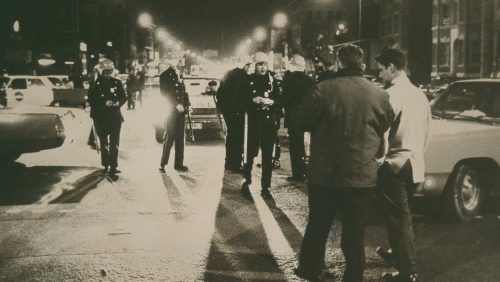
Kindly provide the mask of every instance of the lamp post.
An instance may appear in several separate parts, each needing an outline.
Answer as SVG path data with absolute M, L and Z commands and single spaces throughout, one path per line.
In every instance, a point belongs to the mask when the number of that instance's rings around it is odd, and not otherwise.
M 271 46 L 275 49 L 277 48 L 273 47 L 279 42 L 283 45 L 283 55 L 284 57 L 288 57 L 288 49 L 287 32 L 286 27 L 288 23 L 288 18 L 286 14 L 281 12 L 279 12 L 273 16 L 273 30 L 271 31 L 273 42 L 271 42 Z
M 155 61 L 154 38 L 154 27 L 153 21 L 151 15 L 145 12 L 142 12 L 138 17 L 138 22 L 141 27 L 148 29 L 149 32 L 148 37 L 148 41 L 151 42 L 149 47 L 145 47 L 150 49 L 150 54 L 149 52 L 148 59 Z

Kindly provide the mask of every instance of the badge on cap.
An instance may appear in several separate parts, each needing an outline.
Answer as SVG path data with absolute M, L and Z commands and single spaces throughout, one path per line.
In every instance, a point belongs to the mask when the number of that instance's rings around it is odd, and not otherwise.
M 266 90 L 264 93 L 264 97 L 267 98 L 269 97 L 269 94 Z

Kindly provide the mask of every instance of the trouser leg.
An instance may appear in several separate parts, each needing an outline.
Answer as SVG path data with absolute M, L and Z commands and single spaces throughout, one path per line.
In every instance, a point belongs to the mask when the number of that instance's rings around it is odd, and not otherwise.
M 347 282 L 359 282 L 363 281 L 363 275 L 365 264 L 364 226 L 368 210 L 369 203 L 372 198 L 372 188 L 344 188 L 344 194 L 342 197 L 341 212 L 343 217 L 342 220 L 342 233 L 341 246 L 346 262 L 346 267 L 342 281 Z
M 305 165 L 304 160 L 305 154 L 304 137 L 304 133 L 289 129 L 289 147 L 291 163 L 292 175 L 299 177 L 303 176 L 305 173 Z
M 99 139 L 100 146 L 101 160 L 101 165 L 104 166 L 108 166 L 110 165 L 109 158 L 109 144 L 108 140 L 109 130 L 109 126 L 99 121 L 94 121 L 97 135 L 98 135 Z
M 260 141 L 260 145 L 262 158 L 262 169 L 261 188 L 263 189 L 267 189 L 270 187 L 272 174 L 273 165 L 272 160 L 273 162 L 273 156 L 272 156 L 274 145 L 274 140 L 272 139 L 264 139 Z
M 109 146 L 110 150 L 109 155 L 109 164 L 111 168 L 115 168 L 118 167 L 118 160 L 119 144 L 120 140 L 121 122 L 116 122 L 116 123 L 110 125 L 109 139 L 110 138 L 109 142 L 110 142 Z
M 176 123 L 176 129 L 175 127 L 176 132 L 175 143 L 175 156 L 174 167 L 179 167 L 183 166 L 184 154 L 184 148 L 185 126 L 185 117 L 183 113 L 182 115 L 178 115 Z
M 253 139 L 251 135 L 247 140 L 247 149 L 246 162 L 244 168 L 244 175 L 245 179 L 247 182 L 251 182 L 252 169 L 253 167 L 254 159 L 256 156 L 258 152 L 259 146 L 259 140 L 254 138 Z
M 232 168 L 236 168 L 240 166 L 242 162 L 243 149 L 244 143 L 244 114 L 236 114 L 226 115 L 225 120 L 227 128 L 226 143 L 226 157 L 225 168 L 228 169 Z
M 377 196 L 381 203 L 386 221 L 387 231 L 390 245 L 393 251 L 396 263 L 396 267 L 401 274 L 406 275 L 416 272 L 416 267 L 414 243 L 414 235 L 412 225 L 411 211 L 409 207 L 408 198 L 414 193 L 416 186 L 413 182 L 411 163 L 408 161 L 401 169 L 398 174 L 394 174 L 386 163 L 381 169 L 379 179 L 379 186 L 377 189 Z
M 336 191 L 332 190 L 331 187 L 323 187 L 309 184 L 308 191 L 309 214 L 308 221 L 302 243 L 299 259 L 299 266 L 307 272 L 313 274 L 318 274 L 321 270 L 324 264 L 326 242 L 337 208 L 338 197 L 335 196 Z

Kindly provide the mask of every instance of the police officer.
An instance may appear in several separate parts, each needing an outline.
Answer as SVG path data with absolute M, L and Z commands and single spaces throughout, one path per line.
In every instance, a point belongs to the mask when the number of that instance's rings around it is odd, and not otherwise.
M 268 70 L 267 57 L 264 53 L 258 52 L 255 56 L 255 73 L 250 75 L 248 83 L 247 98 L 248 131 L 247 138 L 247 157 L 244 171 L 245 181 L 242 186 L 242 193 L 249 196 L 249 189 L 248 185 L 252 182 L 251 176 L 254 159 L 257 155 L 260 147 L 261 151 L 262 163 L 261 196 L 266 199 L 272 198 L 269 190 L 271 182 L 272 170 L 272 161 L 274 144 L 277 136 L 277 127 L 278 117 L 281 111 L 279 100 L 279 88 L 275 80 Z
M 101 151 L 101 163 L 110 176 L 114 176 L 121 171 L 117 170 L 118 164 L 118 153 L 121 125 L 124 120 L 119 107 L 123 106 L 127 99 L 121 81 L 112 77 L 114 69 L 114 63 L 107 59 L 100 63 L 100 67 L 102 74 L 95 82 L 89 93 L 88 99 L 91 109 L 90 115 L 93 120 L 96 131 L 99 138 Z
M 314 87 L 314 81 L 304 73 L 306 64 L 304 57 L 303 57 L 295 53 L 290 61 L 288 69 L 284 76 L 283 83 L 283 104 L 285 111 L 285 126 L 288 130 L 289 140 L 289 149 L 291 162 L 292 176 L 288 177 L 287 180 L 293 181 L 304 182 L 306 172 L 305 159 L 304 132 L 298 129 L 298 128 L 292 117 L 296 114 L 298 108 L 306 94 Z
M 183 164 L 184 158 L 184 145 L 185 123 L 185 113 L 186 109 L 189 110 L 189 100 L 183 84 L 180 80 L 174 68 L 168 63 L 163 63 L 161 67 L 166 68 L 160 75 L 160 90 L 161 94 L 167 101 L 167 106 L 166 131 L 163 149 L 159 171 L 163 173 L 165 172 L 164 166 L 167 165 L 169 159 L 170 151 L 175 142 L 175 152 L 174 169 L 181 171 L 187 171 L 188 167 Z
M 227 72 L 223 78 L 217 91 L 216 98 L 217 107 L 222 114 L 227 127 L 226 142 L 226 148 L 225 169 L 234 172 L 241 172 L 241 166 L 243 159 L 245 111 L 245 97 L 247 89 L 248 71 L 251 61 L 250 55 L 243 55 L 238 58 L 238 66 Z

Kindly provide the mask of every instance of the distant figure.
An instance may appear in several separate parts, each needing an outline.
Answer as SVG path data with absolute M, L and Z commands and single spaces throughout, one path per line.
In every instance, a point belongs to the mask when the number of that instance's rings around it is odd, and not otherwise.
M 97 79 L 89 92 L 89 96 L 88 100 L 91 107 L 91 111 L 90 115 L 94 122 L 95 128 L 100 141 L 101 155 L 101 163 L 106 171 L 111 177 L 115 177 L 120 171 L 117 169 L 118 165 L 118 156 L 120 135 L 121 125 L 124 120 L 119 107 L 124 105 L 127 99 L 121 81 L 111 77 L 114 69 L 114 63 L 107 59 L 100 63 L 100 67 L 102 71 L 102 76 Z
M 2 107 L 7 107 L 7 100 L 6 83 L 4 82 L 2 82 L 0 86 L 0 105 L 4 106 Z
M 342 282 L 362 282 L 365 262 L 364 225 L 369 206 L 375 190 L 379 165 L 383 156 L 385 142 L 384 136 L 393 120 L 394 114 L 386 92 L 363 77 L 364 63 L 364 54 L 361 48 L 348 44 L 339 48 L 337 55 L 339 70 L 335 78 L 318 83 L 312 92 L 306 96 L 299 109 L 296 119 L 298 130 L 311 131 L 311 148 L 308 177 L 309 216 L 299 257 L 299 265 L 294 271 L 296 275 L 307 280 L 320 281 L 324 278 L 325 252 L 326 241 L 337 212 L 342 213 L 342 230 L 341 247 L 346 263 Z
M 245 102 L 246 88 L 248 77 L 247 73 L 251 62 L 250 56 L 247 55 L 238 57 L 238 67 L 227 72 L 222 79 L 216 95 L 217 107 L 222 114 L 227 127 L 226 143 L 225 169 L 234 172 L 242 172 L 242 167 L 244 147 L 245 110 Z
M 68 77 L 68 81 L 71 82 L 72 82 L 74 90 L 75 89 L 83 89 L 84 87 L 84 78 L 80 71 L 78 71 L 76 67 L 75 67 Z
M 185 172 L 188 171 L 188 167 L 184 165 L 184 146 L 185 124 L 185 112 L 189 105 L 189 100 L 185 92 L 184 84 L 180 81 L 175 69 L 169 64 L 167 63 L 160 66 L 165 69 L 160 75 L 160 94 L 167 99 L 167 108 L 164 110 L 167 111 L 167 117 L 165 122 L 166 126 L 166 131 L 159 171 L 163 173 L 168 162 L 171 149 L 175 142 L 175 150 L 174 169 Z
M 127 78 L 126 84 L 127 86 L 127 109 L 132 110 L 130 109 L 135 109 L 136 103 L 136 98 L 140 87 L 140 83 L 137 75 L 137 71 L 134 69 L 132 69 Z

